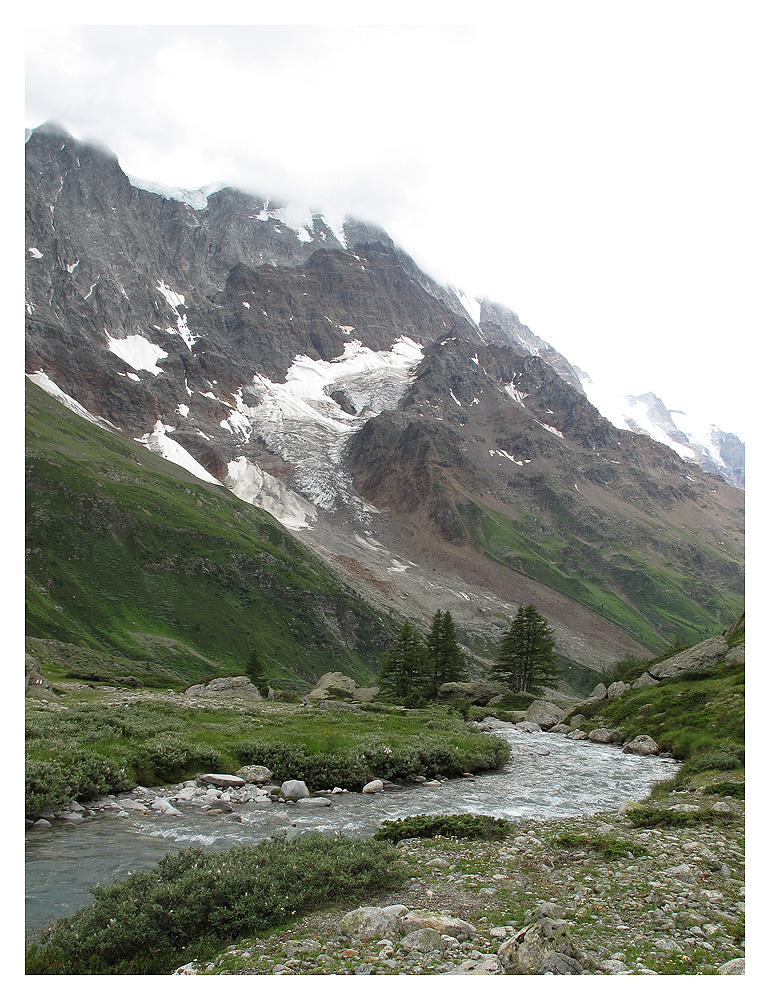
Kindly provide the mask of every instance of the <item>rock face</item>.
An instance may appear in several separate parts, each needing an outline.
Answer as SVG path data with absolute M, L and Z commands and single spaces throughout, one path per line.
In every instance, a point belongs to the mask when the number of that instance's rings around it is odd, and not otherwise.
M 212 696 L 222 695 L 258 701 L 262 701 L 262 696 L 257 688 L 247 676 L 234 676 L 232 677 L 218 677 L 213 679 L 205 685 L 201 684 L 194 685 L 184 691 L 187 696 Z
M 529 707 L 526 714 L 526 721 L 537 723 L 542 729 L 550 728 L 555 725 L 559 724 L 566 715 L 567 711 L 561 709 L 553 703 L 543 700 L 536 699 Z
M 343 698 L 353 696 L 358 686 L 356 681 L 340 672 L 328 672 L 319 679 L 315 687 L 310 693 L 308 697 L 314 700 L 326 700 L 332 698 Z
M 623 753 L 645 756 L 659 753 L 659 748 L 656 742 L 652 738 L 647 735 L 639 735 L 629 743 L 623 747 Z
M 728 666 L 733 666 L 740 665 L 745 663 L 745 644 L 741 644 L 730 649 L 729 650 L 725 657 L 725 664 Z
M 657 679 L 675 677 L 680 675 L 693 668 L 712 666 L 725 659 L 729 647 L 723 636 L 717 636 L 707 640 L 650 667 L 648 672 L 652 677 Z

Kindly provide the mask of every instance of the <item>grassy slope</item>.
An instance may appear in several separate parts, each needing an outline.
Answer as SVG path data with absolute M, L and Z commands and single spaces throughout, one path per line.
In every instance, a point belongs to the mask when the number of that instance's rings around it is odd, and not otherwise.
M 290 678 L 294 686 L 309 689 L 313 677 L 337 668 L 361 680 L 371 677 L 391 637 L 389 624 L 266 513 L 241 502 L 223 488 L 207 485 L 144 449 L 82 420 L 31 384 L 27 388 L 27 631 L 30 636 L 81 645 L 107 656 L 154 662 L 188 681 L 212 674 L 242 672 L 249 651 L 256 648 L 265 658 L 275 681 Z

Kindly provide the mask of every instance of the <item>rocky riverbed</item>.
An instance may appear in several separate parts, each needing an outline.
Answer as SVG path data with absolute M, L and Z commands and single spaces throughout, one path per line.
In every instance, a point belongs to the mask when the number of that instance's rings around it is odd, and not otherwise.
M 726 796 L 721 800 L 698 791 L 676 790 L 657 805 L 677 811 L 705 809 L 716 815 L 734 814 L 731 824 L 702 822 L 690 828 L 638 829 L 628 820 L 627 807 L 586 818 L 519 822 L 503 843 L 475 842 L 441 838 L 403 841 L 399 848 L 415 874 L 402 888 L 365 901 L 374 911 L 352 913 L 340 908 L 311 915 L 289 929 L 231 947 L 211 963 L 181 967 L 177 974 L 242 975 L 496 975 L 500 974 L 621 975 L 744 974 L 744 914 L 745 908 L 743 802 Z

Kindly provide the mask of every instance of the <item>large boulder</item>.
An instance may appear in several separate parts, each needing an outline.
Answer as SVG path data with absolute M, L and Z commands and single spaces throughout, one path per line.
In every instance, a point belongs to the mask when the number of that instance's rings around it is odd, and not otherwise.
M 500 693 L 500 688 L 485 681 L 470 681 L 468 682 L 449 682 L 441 685 L 438 689 L 437 698 L 442 701 L 461 700 L 466 700 L 473 704 L 484 706 L 488 705 L 490 701 Z
M 579 965 L 564 960 L 574 958 L 565 920 L 546 920 L 524 927 L 501 945 L 498 951 L 498 960 L 505 974 L 512 975 L 539 975 L 549 971 L 558 974 L 579 974 Z
M 186 696 L 226 696 L 258 701 L 262 701 L 262 696 L 257 688 L 247 676 L 239 676 L 214 678 L 206 684 L 193 685 L 184 692 Z
M 300 799 L 309 797 L 309 791 L 305 782 L 298 780 L 287 780 L 282 783 L 281 790 L 282 797 L 288 801 L 292 801 L 296 802 Z
M 595 743 L 607 744 L 612 742 L 613 735 L 612 731 L 604 728 L 597 728 L 592 730 L 588 734 L 588 740 Z
M 440 933 L 432 928 L 425 927 L 414 930 L 406 934 L 401 942 L 401 948 L 406 952 L 416 951 L 424 953 L 428 953 L 432 951 L 440 950 L 442 946 L 442 941 Z
M 659 681 L 652 677 L 648 672 L 644 672 L 632 685 L 632 689 L 640 689 L 655 685 L 659 683 Z
M 245 782 L 259 785 L 267 783 L 273 776 L 273 772 L 266 767 L 258 765 L 246 765 L 236 772 L 237 776 L 243 778 Z
M 314 689 L 309 693 L 308 697 L 315 700 L 326 700 L 332 698 L 343 698 L 352 697 L 358 685 L 355 680 L 340 672 L 327 672 L 318 680 Z
M 476 933 L 476 928 L 471 924 L 457 917 L 432 911 L 422 910 L 413 910 L 403 914 L 400 921 L 402 933 L 409 933 L 418 929 L 429 928 L 437 932 L 455 937 L 459 940 L 473 937 Z
M 626 688 L 622 681 L 617 681 L 612 683 L 607 690 L 607 699 L 613 699 L 623 694 Z
M 352 696 L 354 701 L 367 703 L 375 700 L 380 692 L 380 687 L 358 687 L 353 692 Z
M 725 657 L 725 663 L 728 667 L 733 666 L 741 665 L 745 663 L 745 644 L 741 644 L 730 649 Z
M 675 677 L 695 668 L 711 666 L 724 660 L 728 651 L 727 641 L 721 635 L 706 640 L 688 649 L 674 655 L 650 667 L 647 672 L 655 679 Z
M 558 724 L 565 718 L 568 712 L 560 708 L 551 702 L 545 700 L 537 699 L 531 703 L 526 713 L 526 721 L 533 722 L 539 724 L 541 728 L 549 728 Z
M 589 697 L 590 700 L 601 700 L 607 697 L 607 688 L 604 683 L 599 682 L 596 686 L 591 693 Z
M 341 933 L 357 940 L 377 940 L 385 938 L 392 940 L 401 935 L 400 916 L 407 911 L 407 907 L 402 904 L 395 904 L 387 907 L 364 906 L 352 911 L 347 912 L 343 917 L 340 924 Z
M 218 788 L 228 788 L 241 787 L 246 784 L 245 779 L 239 775 L 235 775 L 214 773 L 206 773 L 198 776 L 198 780 L 208 785 L 212 785 Z
M 631 741 L 622 748 L 622 752 L 628 754 L 634 754 L 643 756 L 656 754 L 660 751 L 657 744 L 649 735 L 638 735 Z

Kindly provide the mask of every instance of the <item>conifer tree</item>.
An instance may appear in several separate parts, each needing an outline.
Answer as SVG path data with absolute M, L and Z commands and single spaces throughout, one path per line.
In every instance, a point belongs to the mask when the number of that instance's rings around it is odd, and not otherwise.
M 541 616 L 534 605 L 519 606 L 516 616 L 502 638 L 497 660 L 492 669 L 492 674 L 514 692 L 526 691 L 536 695 L 541 694 L 544 689 L 556 683 L 558 674 L 553 653 L 554 643 L 554 634 L 546 619 Z
M 465 659 L 464 654 L 457 640 L 454 622 L 450 612 L 438 610 L 433 618 L 430 629 L 425 640 L 428 670 L 427 685 L 427 695 L 434 698 L 440 686 L 445 683 L 462 680 L 465 675 Z
M 385 694 L 399 701 L 424 695 L 426 676 L 426 649 L 421 637 L 413 625 L 407 621 L 403 626 L 395 643 L 387 653 L 385 664 L 380 676 L 380 683 Z

